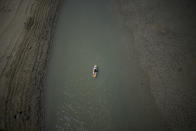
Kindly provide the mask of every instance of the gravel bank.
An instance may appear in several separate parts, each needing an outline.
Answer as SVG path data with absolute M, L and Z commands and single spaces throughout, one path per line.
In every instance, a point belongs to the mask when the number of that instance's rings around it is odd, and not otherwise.
M 0 0 L 0 68 L 0 131 L 34 131 L 41 130 L 41 96 L 43 88 L 42 80 L 45 74 L 45 68 L 47 60 L 48 49 L 49 49 L 52 39 L 55 23 L 61 0 Z

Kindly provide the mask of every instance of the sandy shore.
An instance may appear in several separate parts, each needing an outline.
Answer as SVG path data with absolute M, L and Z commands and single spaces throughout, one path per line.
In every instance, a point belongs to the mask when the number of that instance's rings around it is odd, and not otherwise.
M 45 66 L 46 66 L 48 50 L 50 46 L 52 39 L 55 23 L 61 0 L 1 0 L 0 3 L 0 71 L 0 131 L 36 131 L 41 129 L 41 102 L 41 98 L 43 87 L 42 81 L 45 74 Z

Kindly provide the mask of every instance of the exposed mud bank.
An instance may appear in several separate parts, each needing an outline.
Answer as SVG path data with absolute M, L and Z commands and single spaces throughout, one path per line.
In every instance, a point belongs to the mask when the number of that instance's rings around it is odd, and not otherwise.
M 119 16 L 121 19 L 122 25 L 127 31 L 130 37 L 134 37 L 134 41 L 129 44 L 134 44 L 136 49 L 139 53 L 138 59 L 140 60 L 141 66 L 148 77 L 150 84 L 150 88 L 158 107 L 162 113 L 166 121 L 174 131 L 191 131 L 196 130 L 196 109 L 195 111 L 196 103 L 196 84 L 195 80 L 196 72 L 196 33 L 195 1 L 177 0 L 170 1 L 170 0 L 161 1 L 163 0 L 147 0 L 149 1 L 141 0 L 123 0 L 119 1 L 117 0 L 113 7 L 119 12 Z
M 47 60 L 48 50 L 50 46 L 52 39 L 54 29 L 61 1 L 63 0 L 0 0 L 0 68 L 0 131 L 34 131 L 41 130 L 42 125 L 41 124 L 41 98 L 43 89 L 42 82 L 43 78 L 45 74 L 45 69 Z

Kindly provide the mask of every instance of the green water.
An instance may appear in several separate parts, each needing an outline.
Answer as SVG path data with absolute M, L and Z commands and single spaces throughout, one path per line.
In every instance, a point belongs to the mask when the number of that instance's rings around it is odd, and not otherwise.
M 155 102 L 150 92 L 148 76 L 143 72 L 139 66 L 138 56 L 133 45 L 134 39 L 132 35 L 125 32 L 121 26 L 118 15 L 114 14 L 108 2 L 101 0 L 65 0 L 57 25 L 57 27 L 48 65 L 48 69 L 46 87 L 46 130 L 50 131 L 129 131 L 164 130 L 160 114 L 156 107 Z M 98 77 L 96 79 L 92 78 L 92 69 L 94 64 L 97 64 L 99 69 Z

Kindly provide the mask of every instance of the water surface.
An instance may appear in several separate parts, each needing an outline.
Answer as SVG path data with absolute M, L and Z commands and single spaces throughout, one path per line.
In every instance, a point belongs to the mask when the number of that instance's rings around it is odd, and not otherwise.
M 51 57 L 48 66 L 48 70 L 46 88 L 46 131 L 59 131 L 63 130 L 70 131 L 122 131 L 131 130 L 135 131 L 139 130 L 143 131 L 150 130 L 164 130 L 163 127 L 159 111 L 157 109 L 149 88 L 149 81 L 147 75 L 140 69 L 137 58 L 137 54 L 134 49 L 133 42 L 134 40 L 132 34 L 126 34 L 120 25 L 119 18 L 114 14 L 110 8 L 109 3 L 103 0 L 65 0 L 58 23 L 51 53 Z M 92 69 L 94 64 L 98 64 L 99 70 L 98 76 L 96 79 L 92 78 Z

